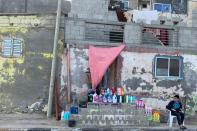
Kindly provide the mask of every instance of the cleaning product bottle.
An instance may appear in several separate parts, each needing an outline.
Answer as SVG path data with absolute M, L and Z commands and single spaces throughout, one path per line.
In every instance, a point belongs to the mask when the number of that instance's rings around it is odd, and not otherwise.
M 61 115 L 61 120 L 64 120 L 64 110 L 62 110 Z
M 112 101 L 113 103 L 117 103 L 117 96 L 115 92 L 112 99 L 114 99 Z
M 94 93 L 93 98 L 93 103 L 96 103 L 97 101 L 97 95 L 98 94 Z
M 109 90 L 108 97 L 108 101 L 110 104 L 113 100 L 112 92 L 113 91 Z

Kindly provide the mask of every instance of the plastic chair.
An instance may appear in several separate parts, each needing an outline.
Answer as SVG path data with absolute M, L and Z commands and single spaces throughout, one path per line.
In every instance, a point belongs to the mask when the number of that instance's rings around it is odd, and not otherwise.
M 166 123 L 170 126 L 168 127 L 172 127 L 173 119 L 177 117 L 172 115 L 171 116 L 171 111 L 169 111 L 168 123 Z
M 176 117 L 177 116 L 173 116 L 171 113 L 171 111 L 169 111 L 168 123 L 166 123 L 170 126 L 168 127 L 172 127 L 174 117 L 175 119 Z M 184 121 L 183 124 L 184 126 Z

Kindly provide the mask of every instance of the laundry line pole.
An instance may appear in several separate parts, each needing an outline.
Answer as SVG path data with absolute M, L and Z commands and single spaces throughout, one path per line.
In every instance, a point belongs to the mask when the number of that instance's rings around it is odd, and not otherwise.
M 54 40 L 53 55 L 52 64 L 51 71 L 50 84 L 49 91 L 48 104 L 47 117 L 50 118 L 52 113 L 53 97 L 54 88 L 55 76 L 56 64 L 57 48 L 58 41 L 59 31 L 60 22 L 61 14 L 61 4 L 62 0 L 58 0 L 57 11 L 56 20 L 55 31 Z

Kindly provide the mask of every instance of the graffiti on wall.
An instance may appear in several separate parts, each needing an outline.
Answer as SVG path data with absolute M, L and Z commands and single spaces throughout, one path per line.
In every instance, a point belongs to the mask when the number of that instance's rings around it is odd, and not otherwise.
M 152 114 L 152 120 L 155 122 L 160 122 L 160 112 L 155 110 L 154 110 Z

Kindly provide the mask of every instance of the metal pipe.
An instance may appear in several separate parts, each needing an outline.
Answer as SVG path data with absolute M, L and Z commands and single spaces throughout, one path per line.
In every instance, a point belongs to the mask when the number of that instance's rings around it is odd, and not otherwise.
M 70 46 L 71 45 L 67 44 L 67 50 L 66 54 L 67 62 L 67 87 L 68 85 L 67 90 L 67 101 L 69 105 L 71 102 L 71 85 L 70 72 Z
M 60 23 L 61 11 L 61 4 L 62 0 L 58 0 L 57 12 L 56 21 L 55 31 L 54 40 L 53 55 L 52 63 L 51 72 L 50 83 L 49 92 L 48 105 L 47 116 L 48 118 L 51 117 L 52 111 L 53 94 L 54 88 L 55 74 L 56 66 L 56 62 L 57 46 L 58 42 L 59 30 Z

